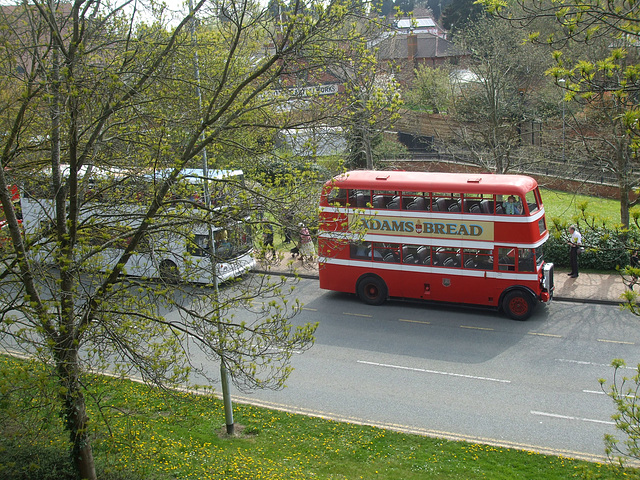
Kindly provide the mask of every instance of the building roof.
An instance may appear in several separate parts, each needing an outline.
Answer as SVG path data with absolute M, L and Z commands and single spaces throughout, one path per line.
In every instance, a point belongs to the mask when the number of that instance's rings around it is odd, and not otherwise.
M 403 18 L 398 20 L 396 25 L 397 29 L 406 29 L 416 31 L 420 29 L 427 28 L 436 28 L 437 26 L 436 22 L 431 18 L 419 18 L 415 19 Z
M 416 33 L 417 47 L 416 54 L 412 57 L 417 60 L 422 59 L 446 58 L 467 55 L 465 51 L 457 47 L 451 42 L 436 35 L 425 33 Z M 390 60 L 409 59 L 409 53 L 408 40 L 410 35 L 401 33 L 385 38 L 378 44 L 379 50 L 378 56 L 382 60 Z

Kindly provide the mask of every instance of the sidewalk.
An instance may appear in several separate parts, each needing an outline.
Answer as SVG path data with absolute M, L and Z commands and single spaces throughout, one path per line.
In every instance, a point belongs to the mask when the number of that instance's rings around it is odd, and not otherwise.
M 615 272 L 609 274 L 587 273 L 580 273 L 579 278 L 570 278 L 565 270 L 554 270 L 554 277 L 555 288 L 553 300 L 614 305 L 622 304 L 621 296 L 626 289 L 621 276 Z M 255 270 L 261 273 L 266 273 L 288 275 L 297 275 L 302 278 L 313 279 L 318 279 L 318 266 L 316 262 L 304 264 L 298 260 L 291 259 L 287 252 L 281 262 L 269 262 L 268 265 L 259 260 Z M 640 290 L 640 284 L 635 288 Z

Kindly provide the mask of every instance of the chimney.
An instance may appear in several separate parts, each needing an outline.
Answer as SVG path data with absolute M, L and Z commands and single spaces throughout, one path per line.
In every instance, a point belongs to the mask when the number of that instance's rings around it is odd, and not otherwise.
M 407 36 L 408 57 L 408 61 L 410 62 L 414 62 L 417 55 L 417 47 L 418 49 L 417 40 L 417 35 L 413 33 L 412 33 Z

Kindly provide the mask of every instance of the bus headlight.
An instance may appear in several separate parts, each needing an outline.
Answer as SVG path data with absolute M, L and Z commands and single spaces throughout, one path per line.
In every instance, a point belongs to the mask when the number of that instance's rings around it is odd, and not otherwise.
M 542 289 L 547 291 L 551 293 L 554 288 L 554 284 L 553 277 L 554 267 L 553 263 L 545 263 L 543 267 Z

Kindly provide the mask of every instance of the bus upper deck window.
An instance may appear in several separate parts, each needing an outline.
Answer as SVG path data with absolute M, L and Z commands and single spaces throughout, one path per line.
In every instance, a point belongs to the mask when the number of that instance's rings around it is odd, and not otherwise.
M 415 194 L 411 192 L 404 192 L 402 199 L 403 205 L 406 210 L 411 210 L 426 211 L 430 210 L 430 197 L 428 193 L 416 192 Z
M 484 199 L 483 194 L 466 194 L 466 193 L 462 195 L 464 198 L 462 202 L 462 211 L 465 213 L 474 213 L 479 214 L 484 213 L 482 207 L 482 203 Z
M 433 211 L 444 212 L 461 212 L 462 207 L 461 204 L 460 194 L 456 193 L 433 193 L 432 203 L 431 207 Z
M 533 190 L 526 193 L 526 201 L 529 211 L 530 214 L 535 212 L 539 210 L 540 206 L 539 202 L 538 201 L 539 195 L 536 195 L 534 190 Z
M 374 209 L 400 209 L 400 201 L 399 197 L 396 192 L 390 191 L 379 191 L 377 190 L 373 192 L 372 201 L 372 205 Z
M 345 206 L 347 202 L 347 189 L 341 189 L 338 187 L 334 187 L 329 193 L 327 197 L 327 202 L 328 200 L 329 205 L 335 206 L 337 205 L 341 206 Z
M 349 190 L 349 206 L 352 208 L 371 208 L 371 190 Z
M 506 215 L 522 215 L 524 212 L 522 201 L 520 197 L 516 195 L 501 195 L 496 198 L 502 198 L 501 202 L 496 208 L 496 213 Z

